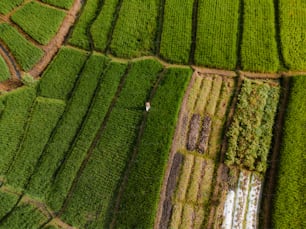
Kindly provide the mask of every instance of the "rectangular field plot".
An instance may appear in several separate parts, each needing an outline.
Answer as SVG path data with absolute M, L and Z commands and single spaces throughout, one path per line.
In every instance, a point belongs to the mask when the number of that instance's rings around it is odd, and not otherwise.
M 44 54 L 42 50 L 35 46 L 24 37 L 14 28 L 8 24 L 2 23 L 4 24 L 0 24 L 0 39 L 8 48 L 13 55 L 17 62 L 21 67 L 23 70 L 27 71 L 31 69 L 41 58 Z
M 241 49 L 241 67 L 245 70 L 251 71 L 268 72 L 276 72 L 279 67 L 279 61 L 277 45 L 276 39 L 275 22 L 275 16 L 274 2 L 276 1 L 270 0 L 243 0 L 244 7 L 243 14 L 243 29 Z
M 278 1 L 280 29 L 280 36 L 282 47 L 282 52 L 286 66 L 293 70 L 306 70 L 306 29 L 306 2 L 303 0 L 289 0 L 291 1 L 283 0 Z
M 193 4 L 194 0 L 187 1 L 183 5 L 181 1 L 175 0 L 167 0 L 165 4 L 164 15 L 162 30 L 161 42 L 160 47 L 160 55 L 164 58 L 172 62 L 183 63 L 188 63 L 189 59 L 189 55 L 191 47 L 192 31 L 192 24 Z
M 25 0 L 0 0 L 0 14 L 6 14 L 8 13 L 16 7 L 22 4 Z
M 0 204 L 1 202 L 0 209 L 0 219 L 2 219 L 14 206 L 17 203 L 18 197 L 19 196 L 11 194 L 0 191 Z
M 118 19 L 115 26 L 111 45 L 111 51 L 118 56 L 123 57 L 135 57 L 152 53 L 155 47 L 154 42 L 155 36 L 156 36 L 159 1 L 153 0 L 123 0 Z
M 41 44 L 45 45 L 49 43 L 51 39 L 55 36 L 66 14 L 59 10 L 45 6 L 39 3 L 34 1 L 24 5 L 22 8 L 17 10 L 10 18 L 18 25 L 29 35 L 35 40 Z
M 278 103 L 280 90 L 277 84 L 262 83 L 255 80 L 244 79 L 238 101 L 238 104 L 230 127 L 227 133 L 228 139 L 228 147 L 226 155 L 226 165 L 236 165 L 242 168 L 263 173 L 266 171 L 267 165 L 267 157 L 269 152 L 272 136 L 272 130 L 274 122 L 274 119 Z
M 195 55 L 194 59 L 196 64 L 220 68 L 235 69 L 237 62 L 237 40 L 239 12 L 239 0 L 222 1 L 210 0 L 199 0 L 198 5 L 197 34 Z
M 42 0 L 42 2 L 52 5 L 62 8 L 66 9 L 70 9 L 70 8 L 72 5 L 74 1 L 75 0 Z

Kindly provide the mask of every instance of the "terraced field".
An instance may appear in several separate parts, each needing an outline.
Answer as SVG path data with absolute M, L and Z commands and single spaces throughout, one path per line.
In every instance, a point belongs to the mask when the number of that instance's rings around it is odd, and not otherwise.
M 39 228 L 260 228 L 305 228 L 304 186 L 303 177 L 305 171 L 303 151 L 305 144 L 305 104 L 303 100 L 306 70 L 306 5 L 303 0 L 259 1 L 232 0 L 227 2 L 207 0 L 192 0 L 183 2 L 176 0 L 86 0 L 0 0 L 0 228 L 32 229 Z M 149 102 L 149 110 L 144 109 Z

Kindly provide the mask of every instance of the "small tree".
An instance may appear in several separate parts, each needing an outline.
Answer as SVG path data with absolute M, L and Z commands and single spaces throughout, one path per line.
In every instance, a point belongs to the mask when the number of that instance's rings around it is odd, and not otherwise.
M 37 84 L 38 80 L 35 80 L 34 77 L 27 73 L 26 73 L 22 75 L 22 79 L 21 80 L 24 85 L 31 87 L 35 87 Z

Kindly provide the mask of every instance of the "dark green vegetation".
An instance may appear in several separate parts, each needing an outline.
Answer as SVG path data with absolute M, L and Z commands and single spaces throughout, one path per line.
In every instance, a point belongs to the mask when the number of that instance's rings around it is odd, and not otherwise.
M 25 1 L 23 0 L 0 0 L 0 14 L 4 14 L 8 13 L 16 7 L 23 3 Z
M 8 24 L 3 23 L 2 25 L 0 22 L 0 41 L 1 41 L 5 44 L 16 59 L 17 62 L 21 65 L 22 69 L 26 71 L 31 69 L 40 59 L 43 55 L 43 51 L 37 47 L 35 46 L 24 37 L 14 28 Z
M 267 83 L 263 83 L 250 80 L 244 80 L 231 126 L 227 134 L 228 138 L 228 147 L 226 155 L 226 165 L 237 165 L 244 168 L 262 173 L 266 172 L 267 164 L 267 157 L 269 152 L 272 136 L 272 130 L 279 97 L 279 87 L 270 85 Z
M 4 59 L 0 56 L 0 82 L 4 81 L 10 78 L 10 73 L 7 65 Z
M 283 135 L 283 140 L 280 158 L 278 177 L 278 182 L 275 199 L 273 216 L 274 228 L 306 228 L 305 216 L 306 214 L 305 203 L 305 190 L 306 184 L 304 176 L 306 172 L 305 168 L 306 158 L 305 153 L 306 143 L 305 139 L 306 115 L 305 117 L 306 109 L 305 97 L 306 77 L 304 76 L 293 77 L 291 84 L 291 94 L 290 94 L 288 107 L 286 113 L 286 118 Z
M 45 6 L 37 2 L 30 2 L 14 13 L 11 18 L 15 23 L 21 27 L 23 31 L 24 31 L 29 35 L 35 40 L 41 44 L 48 44 L 53 36 L 55 35 L 59 28 L 65 16 L 65 13 L 59 10 Z
M 174 62 L 187 64 L 189 59 L 189 55 L 191 47 L 192 37 L 192 17 L 194 0 L 186 1 L 186 4 L 180 4 L 180 0 L 167 0 L 165 4 L 164 15 L 164 19 L 163 30 L 161 38 L 160 53 L 161 56 L 166 59 Z
M 228 1 L 221 7 L 219 6 L 220 2 L 212 0 L 199 0 L 196 41 L 195 62 L 198 65 L 202 65 L 212 67 L 231 69 L 235 69 L 237 62 L 237 46 L 238 30 L 239 8 L 239 0 L 234 0 Z
M 44 215 L 32 206 L 28 204 L 22 204 L 18 206 L 17 206 L 12 213 L 6 218 L 2 221 L 0 227 L 5 228 L 15 229 L 26 228 L 38 228 L 48 219 Z
M 72 6 L 73 2 L 73 0 L 42 0 L 42 2 L 52 5 L 56 6 L 61 8 L 68 9 Z
M 7 193 L 0 191 L 0 204 L 1 202 L 0 211 L 0 219 L 1 219 L 13 208 L 17 201 L 18 197 L 15 195 Z
M 283 0 L 279 0 L 280 34 L 281 46 L 284 59 L 286 66 L 291 69 L 296 70 L 306 70 L 306 37 L 306 22 L 305 18 L 306 12 L 306 2 L 302 0 L 289 0 L 291 1 Z

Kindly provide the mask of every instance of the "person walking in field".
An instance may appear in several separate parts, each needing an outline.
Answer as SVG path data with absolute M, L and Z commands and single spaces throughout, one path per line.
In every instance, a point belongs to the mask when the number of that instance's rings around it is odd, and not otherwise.
M 150 102 L 146 102 L 145 107 L 146 105 L 146 111 L 148 112 L 149 111 L 151 107 Z

